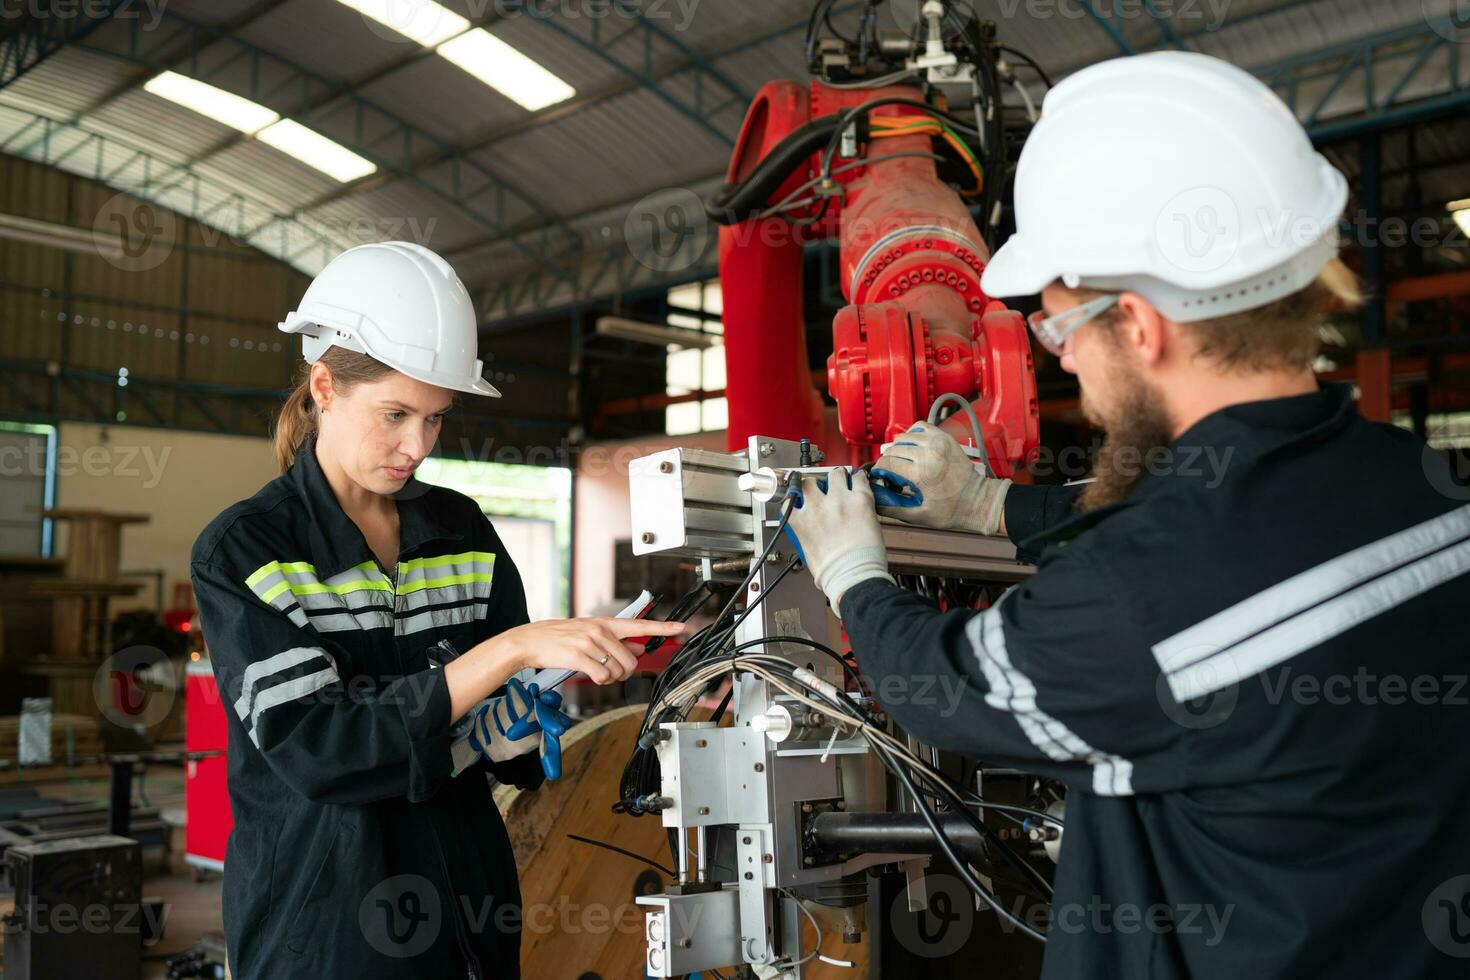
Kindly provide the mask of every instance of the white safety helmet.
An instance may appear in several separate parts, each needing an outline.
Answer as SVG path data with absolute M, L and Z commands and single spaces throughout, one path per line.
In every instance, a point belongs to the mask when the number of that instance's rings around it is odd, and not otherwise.
M 1337 253 L 1337 226 L 1347 199 L 1347 180 L 1316 151 L 1293 113 L 1268 87 L 1247 72 L 1219 59 L 1190 52 L 1160 52 L 1106 61 L 1070 75 L 1046 96 L 1041 117 L 1022 149 L 1015 178 L 1016 233 L 997 251 L 983 273 L 982 290 L 995 297 L 1035 294 L 1053 282 L 1108 292 L 1136 291 L 1173 321 L 1190 322 L 1255 308 L 1305 288 Z
M 482 363 L 477 356 L 477 319 L 469 293 L 450 265 L 432 250 L 409 242 L 382 242 L 353 247 L 333 259 L 312 281 L 298 307 L 278 326 L 282 332 L 302 334 L 304 360 L 313 364 L 332 346 L 363 353 L 417 380 L 453 390 L 495 397 L 501 393 L 482 378 Z

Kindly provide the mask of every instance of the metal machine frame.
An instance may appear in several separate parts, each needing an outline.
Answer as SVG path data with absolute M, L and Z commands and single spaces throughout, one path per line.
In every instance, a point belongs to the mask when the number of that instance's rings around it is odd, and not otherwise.
M 661 820 L 678 840 L 678 882 L 667 892 L 637 900 L 647 908 L 648 974 L 661 978 L 745 963 L 771 969 L 770 976 L 800 977 L 801 898 L 850 907 L 867 900 L 861 872 L 876 865 L 903 864 L 917 902 L 922 900 L 922 860 L 911 853 L 818 853 L 807 847 L 813 817 L 826 813 L 881 813 L 891 811 L 884 770 L 864 740 L 811 716 L 757 676 L 737 673 L 733 682 L 733 724 L 723 728 L 708 722 L 666 723 L 659 737 Z M 805 570 L 782 576 L 790 555 L 789 542 L 775 541 L 783 499 L 740 487 L 746 473 L 808 469 L 821 453 L 806 443 L 752 435 L 744 451 L 726 454 L 676 448 L 641 458 L 630 466 L 635 554 L 664 553 L 697 559 L 707 580 L 747 573 L 758 555 L 767 554 L 746 585 L 749 614 L 736 630 L 735 643 L 797 635 L 841 649 L 841 626 Z M 1030 574 L 1004 538 L 932 530 L 883 521 L 883 534 L 895 572 L 939 574 L 1011 582 Z M 772 641 L 764 647 L 841 690 L 845 681 L 839 666 L 798 644 Z M 716 833 L 734 836 L 733 880 L 721 880 L 711 867 Z

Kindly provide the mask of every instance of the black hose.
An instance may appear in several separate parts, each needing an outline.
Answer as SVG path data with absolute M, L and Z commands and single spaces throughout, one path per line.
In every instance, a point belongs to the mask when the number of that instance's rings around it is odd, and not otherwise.
M 810 121 L 789 134 L 760 161 L 745 180 L 737 184 L 727 184 L 704 204 L 709 219 L 720 225 L 734 225 L 752 217 L 766 206 L 769 199 L 796 168 L 828 143 L 839 117 L 834 114 Z

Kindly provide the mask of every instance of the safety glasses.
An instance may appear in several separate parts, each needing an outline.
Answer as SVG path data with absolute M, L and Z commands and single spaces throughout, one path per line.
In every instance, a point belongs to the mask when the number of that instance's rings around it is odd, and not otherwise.
M 1051 317 L 1046 317 L 1043 309 L 1030 315 L 1028 323 L 1033 333 L 1044 348 L 1053 355 L 1061 356 L 1066 338 L 1084 325 L 1114 306 L 1120 298 L 1116 293 L 1099 297 Z

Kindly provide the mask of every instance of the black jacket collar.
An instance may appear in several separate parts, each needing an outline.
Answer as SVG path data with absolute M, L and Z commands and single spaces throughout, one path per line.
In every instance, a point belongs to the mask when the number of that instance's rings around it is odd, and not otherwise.
M 341 508 L 316 457 L 316 441 L 314 436 L 304 441 L 285 477 L 295 489 L 310 517 L 312 561 L 320 578 L 328 578 L 361 564 L 375 561 L 375 557 L 360 530 Z M 431 486 L 412 478 L 393 498 L 397 501 L 400 524 L 400 558 L 411 555 L 430 542 L 438 540 L 462 540 L 464 536 L 444 524 Z
M 1218 475 L 1214 467 L 1250 467 L 1276 454 L 1297 451 L 1336 435 L 1357 416 L 1350 385 L 1336 383 L 1320 385 L 1316 392 L 1276 399 L 1240 403 L 1219 410 L 1198 421 L 1171 443 L 1166 463 L 1151 467 L 1124 500 L 1077 516 L 1019 544 L 1022 549 L 1036 551 L 1048 544 L 1064 543 L 1114 513 L 1137 505 L 1160 491 L 1188 480 L 1206 480 Z

